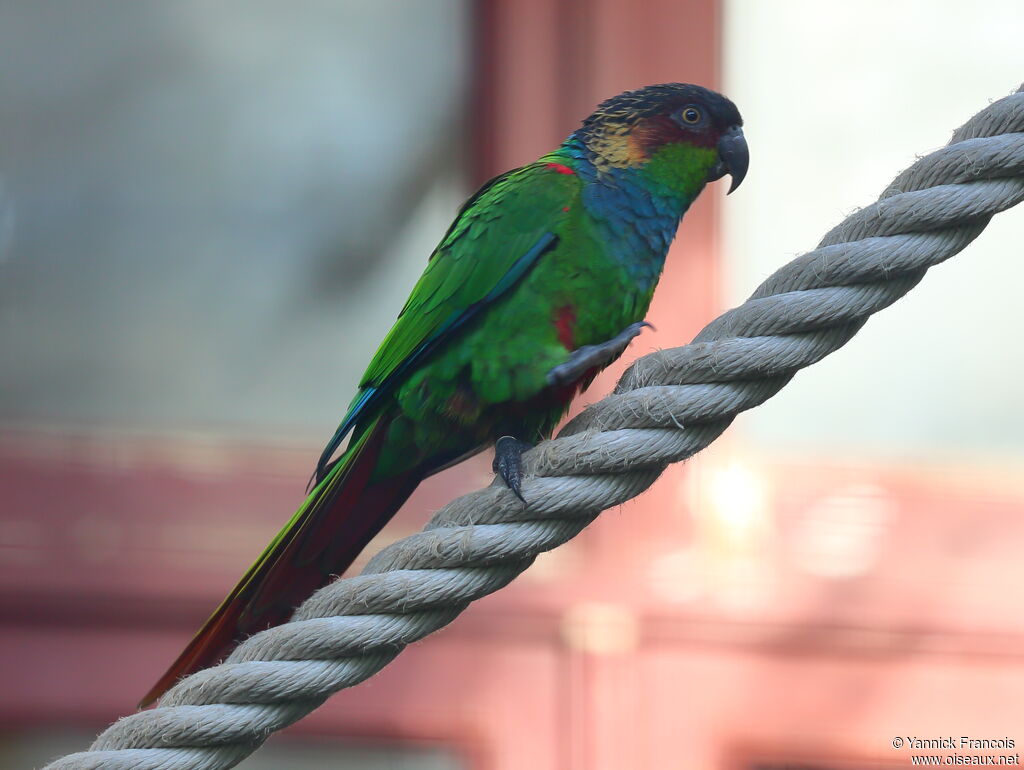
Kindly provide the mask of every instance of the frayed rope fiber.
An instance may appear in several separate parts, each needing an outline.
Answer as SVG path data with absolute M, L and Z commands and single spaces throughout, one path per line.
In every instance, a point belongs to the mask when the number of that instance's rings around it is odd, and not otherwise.
M 120 719 L 98 737 L 89 751 L 69 755 L 48 765 L 46 770 L 209 770 L 236 766 L 272 733 L 304 717 L 337 691 L 360 683 L 383 668 L 409 644 L 448 624 L 471 602 L 504 587 L 542 553 L 574 537 L 602 512 L 647 490 L 668 464 L 686 459 L 716 440 L 738 413 L 760 404 L 780 390 L 798 370 L 818 361 L 851 340 L 870 315 L 895 302 L 919 282 L 929 267 L 950 258 L 978 236 L 993 215 L 1024 201 L 1024 85 L 1021 90 L 988 106 L 955 132 L 948 146 L 922 158 L 897 177 L 876 202 L 852 214 L 824 237 L 818 247 L 778 270 L 742 305 L 713 320 L 689 345 L 648 354 L 631 365 L 612 394 L 574 418 L 554 440 L 543 443 L 523 456 L 529 476 L 522 485 L 528 508 L 499 483 L 460 498 L 438 511 L 422 532 L 390 545 L 374 557 L 360 576 L 334 581 L 302 604 L 288 624 L 254 635 L 238 647 L 224 663 L 185 678 L 164 696 L 157 708 Z

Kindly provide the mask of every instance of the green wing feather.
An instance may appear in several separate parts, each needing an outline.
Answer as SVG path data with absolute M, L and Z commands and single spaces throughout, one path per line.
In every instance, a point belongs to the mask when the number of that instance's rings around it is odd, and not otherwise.
M 581 186 L 576 175 L 553 169 L 547 158 L 492 179 L 467 201 L 435 251 L 395 323 L 379 347 L 360 382 L 360 388 L 343 421 L 322 454 L 315 478 L 319 481 L 330 471 L 330 457 L 359 419 L 372 411 L 373 404 L 410 368 L 435 350 L 477 313 L 512 287 L 557 242 L 560 226 L 579 197 Z

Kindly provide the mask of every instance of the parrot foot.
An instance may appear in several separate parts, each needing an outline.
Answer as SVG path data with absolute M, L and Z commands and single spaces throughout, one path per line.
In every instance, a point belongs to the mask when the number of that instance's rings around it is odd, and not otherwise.
M 547 374 L 546 381 L 549 386 L 565 386 L 576 382 L 591 370 L 609 363 L 620 355 L 634 338 L 646 327 L 655 328 L 645 320 L 630 325 L 613 338 L 600 344 L 583 346 L 573 351 L 567 361 L 552 368 Z
M 521 492 L 522 470 L 521 455 L 533 446 L 527 442 L 522 441 L 510 436 L 503 436 L 495 442 L 495 455 L 492 465 L 492 470 L 499 475 L 511 491 L 526 505 L 526 502 Z

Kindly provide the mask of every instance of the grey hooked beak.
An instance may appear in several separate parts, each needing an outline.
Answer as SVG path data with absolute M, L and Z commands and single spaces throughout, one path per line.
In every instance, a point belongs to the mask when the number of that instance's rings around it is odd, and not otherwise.
M 749 150 L 741 128 L 737 126 L 730 129 L 720 137 L 717 146 L 720 161 L 709 172 L 708 181 L 715 181 L 727 174 L 731 175 L 731 184 L 727 194 L 731 193 L 739 187 L 747 172 L 749 165 Z

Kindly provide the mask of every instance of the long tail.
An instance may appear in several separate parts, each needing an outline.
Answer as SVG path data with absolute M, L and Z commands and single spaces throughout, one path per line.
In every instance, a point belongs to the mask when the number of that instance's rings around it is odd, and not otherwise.
M 303 504 L 189 643 L 182 653 L 141 701 L 140 708 L 151 704 L 180 678 L 216 663 L 248 635 L 287 621 L 296 605 L 347 568 L 411 494 L 424 475 L 420 468 L 370 485 L 369 480 L 379 458 L 390 420 L 382 416 L 355 441 L 311 492 Z

